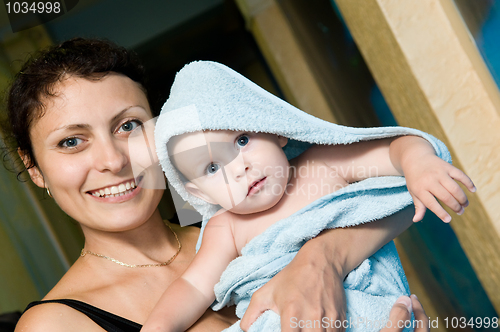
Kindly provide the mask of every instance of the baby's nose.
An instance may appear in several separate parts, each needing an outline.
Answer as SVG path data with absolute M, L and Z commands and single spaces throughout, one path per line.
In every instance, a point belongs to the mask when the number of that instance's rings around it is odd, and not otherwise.
M 245 159 L 243 153 L 242 154 L 240 150 L 240 153 L 231 160 L 232 161 L 225 165 L 228 169 L 230 173 L 231 171 L 233 178 L 234 178 L 238 180 L 243 177 L 245 177 L 247 172 L 251 167 L 251 166 Z
M 239 166 L 235 167 L 234 173 L 236 178 L 239 179 L 245 176 L 246 176 L 247 167 L 244 165 L 237 165 Z

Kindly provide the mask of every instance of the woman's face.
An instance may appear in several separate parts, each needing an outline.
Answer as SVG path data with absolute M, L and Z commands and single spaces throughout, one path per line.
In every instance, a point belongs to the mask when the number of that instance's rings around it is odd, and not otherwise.
M 31 128 L 30 133 L 34 154 L 40 168 L 29 169 L 32 180 L 40 187 L 48 187 L 59 206 L 70 216 L 81 223 L 83 228 L 106 231 L 124 231 L 135 228 L 145 221 L 153 214 L 163 194 L 163 190 L 146 189 L 140 187 L 144 177 L 133 174 L 128 147 L 128 137 L 135 128 L 152 118 L 147 98 L 137 83 L 122 75 L 112 73 L 99 80 L 91 80 L 73 77 L 69 77 L 56 86 L 56 96 L 48 98 L 44 101 L 46 107 L 43 117 L 37 120 Z M 149 176 L 146 171 L 142 175 Z

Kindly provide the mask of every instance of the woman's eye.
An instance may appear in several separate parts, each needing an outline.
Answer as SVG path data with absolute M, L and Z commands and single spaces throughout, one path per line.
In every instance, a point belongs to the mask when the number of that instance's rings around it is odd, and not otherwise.
M 120 127 L 119 133 L 120 132 L 130 132 L 134 130 L 143 123 L 138 122 L 140 121 L 132 120 L 134 121 L 130 121 L 123 123 Z
M 82 141 L 82 139 L 74 137 L 73 137 L 62 140 L 59 144 L 59 146 L 67 148 L 73 148 L 79 145 Z
M 207 166 L 206 171 L 209 174 L 215 174 L 220 168 L 220 166 L 218 164 L 212 163 Z
M 240 136 L 237 140 L 237 145 L 240 147 L 242 147 L 248 144 L 249 140 L 249 137 L 245 135 Z

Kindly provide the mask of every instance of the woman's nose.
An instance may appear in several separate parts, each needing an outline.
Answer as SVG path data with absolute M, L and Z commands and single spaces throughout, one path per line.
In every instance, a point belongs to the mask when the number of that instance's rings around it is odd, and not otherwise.
M 113 173 L 117 173 L 121 171 L 129 162 L 128 151 L 127 146 L 120 144 L 112 139 L 106 139 L 101 142 L 101 144 L 95 144 L 96 151 L 95 155 L 96 161 L 96 168 L 101 172 L 109 171 Z

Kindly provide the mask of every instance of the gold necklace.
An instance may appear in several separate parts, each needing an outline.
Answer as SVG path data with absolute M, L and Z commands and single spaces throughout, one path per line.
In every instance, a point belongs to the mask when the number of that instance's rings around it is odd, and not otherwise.
M 108 256 L 103 255 L 99 254 L 86 250 L 83 248 L 81 252 L 80 256 L 83 257 L 88 254 L 91 255 L 102 258 L 104 258 L 122 266 L 128 267 L 131 268 L 154 267 L 160 267 L 169 265 L 173 260 L 177 257 L 181 250 L 181 243 L 177 235 L 168 223 L 165 224 L 167 225 L 174 235 L 177 241 L 178 245 L 178 249 L 176 253 L 167 261 L 162 263 L 150 264 L 139 264 L 141 265 L 130 264 L 124 263 Z

